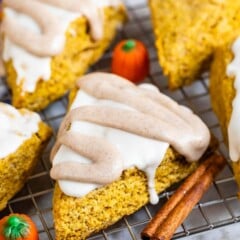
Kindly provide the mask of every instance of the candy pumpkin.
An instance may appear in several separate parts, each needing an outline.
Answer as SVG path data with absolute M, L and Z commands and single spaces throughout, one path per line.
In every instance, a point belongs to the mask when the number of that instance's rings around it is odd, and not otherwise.
M 146 48 L 143 43 L 138 40 L 135 40 L 131 39 L 129 40 L 123 40 L 118 43 L 114 49 L 112 59 L 111 69 L 112 73 L 116 74 L 125 78 L 135 83 L 137 83 L 143 80 L 149 73 L 149 59 L 148 52 Z
M 0 220 L 0 240 L 38 240 L 38 233 L 35 225 L 31 219 L 27 215 L 21 214 L 11 214 L 8 216 L 6 216 Z

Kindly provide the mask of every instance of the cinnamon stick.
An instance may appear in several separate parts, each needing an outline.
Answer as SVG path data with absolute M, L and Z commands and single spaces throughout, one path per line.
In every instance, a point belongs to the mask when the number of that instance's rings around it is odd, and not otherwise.
M 166 240 L 170 239 L 179 225 L 183 222 L 197 202 L 199 201 L 203 194 L 208 188 L 216 175 L 224 166 L 226 162 L 224 158 L 216 154 L 213 154 L 199 166 L 195 172 L 189 177 L 185 181 L 172 196 L 144 230 L 143 230 L 141 235 L 143 239 Z
M 184 196 L 204 173 L 209 166 L 212 162 L 213 161 L 213 157 L 212 156 L 207 159 L 201 163 L 194 173 L 187 178 L 182 185 L 181 185 L 167 202 L 159 211 L 152 220 L 142 232 L 142 238 L 148 239 L 152 237 L 155 233 L 158 227 L 165 219 L 168 215 Z

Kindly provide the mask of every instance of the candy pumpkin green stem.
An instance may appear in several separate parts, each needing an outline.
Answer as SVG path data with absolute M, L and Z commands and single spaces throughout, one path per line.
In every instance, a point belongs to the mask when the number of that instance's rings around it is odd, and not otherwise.
M 122 49 L 127 52 L 130 51 L 135 48 L 136 44 L 137 43 L 133 40 L 127 40 L 124 44 Z
M 38 232 L 36 227 L 34 223 L 31 218 L 24 214 L 21 214 L 16 213 L 3 217 L 0 221 L 0 240 L 38 240 Z
M 25 238 L 29 233 L 29 226 L 26 222 L 25 220 L 18 216 L 13 215 L 9 217 L 4 228 L 4 235 L 5 235 L 7 239 L 14 240 L 20 238 Z

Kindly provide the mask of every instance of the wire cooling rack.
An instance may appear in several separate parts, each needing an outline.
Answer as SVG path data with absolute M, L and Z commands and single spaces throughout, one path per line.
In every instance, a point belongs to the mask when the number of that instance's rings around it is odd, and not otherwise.
M 154 45 L 154 38 L 150 21 L 149 10 L 144 0 L 126 0 L 129 12 L 129 21 L 116 39 L 112 46 L 121 39 L 126 38 L 137 38 L 145 43 L 149 51 L 151 62 L 151 72 L 147 81 L 153 83 L 164 93 L 168 95 L 180 103 L 189 107 L 203 119 L 220 142 L 220 152 L 226 157 L 228 157 L 226 148 L 223 142 L 218 122 L 211 109 L 208 90 L 208 76 L 206 75 L 191 85 L 172 92 L 167 89 L 167 80 L 163 75 L 159 65 Z M 7 208 L 0 212 L 0 218 L 12 212 L 24 213 L 30 215 L 35 222 L 39 232 L 40 240 L 44 240 L 55 239 L 52 214 L 52 199 L 54 182 L 50 179 L 49 174 L 50 165 L 49 158 L 49 153 L 52 146 L 60 123 L 66 111 L 67 103 L 67 95 L 65 97 L 49 106 L 48 108 L 40 113 L 43 120 L 49 124 L 54 130 L 54 135 L 48 147 L 43 154 L 33 174 L 29 179 L 25 186 L 8 204 Z M 187 235 L 205 231 L 240 221 L 240 202 L 237 198 L 237 187 L 232 174 L 231 168 L 227 165 L 209 190 L 200 201 L 186 220 L 178 229 L 174 236 L 175 240 Z M 160 201 L 158 205 L 146 205 L 133 215 L 125 217 L 114 225 L 88 239 L 95 240 L 136 240 L 140 239 L 140 232 L 174 191 L 173 187 L 160 195 Z M 91 68 L 90 71 L 108 71 L 110 64 L 112 47 L 98 63 Z M 10 103 L 11 97 L 10 92 L 5 83 L 4 79 L 0 79 L 0 101 L 6 102 Z

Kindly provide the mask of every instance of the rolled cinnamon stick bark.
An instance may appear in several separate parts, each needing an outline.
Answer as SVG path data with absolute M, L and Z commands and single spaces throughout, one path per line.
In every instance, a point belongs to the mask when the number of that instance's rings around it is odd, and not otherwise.
M 223 157 L 216 154 L 213 154 L 199 166 L 197 170 L 189 177 L 185 181 L 157 214 L 145 229 L 143 230 L 141 235 L 143 239 L 164 240 L 172 239 L 171 238 L 178 227 L 185 219 L 198 201 L 199 201 L 206 190 L 208 189 L 214 178 L 223 168 L 226 162 L 226 161 Z

